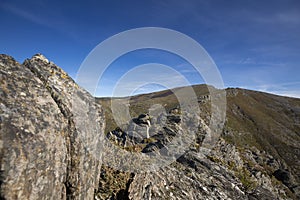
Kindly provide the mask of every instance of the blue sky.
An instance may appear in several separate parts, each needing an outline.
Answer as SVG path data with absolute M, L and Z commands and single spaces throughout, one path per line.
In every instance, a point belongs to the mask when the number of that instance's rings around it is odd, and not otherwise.
M 230 1 L 212 0 L 192 0 L 180 1 L 162 0 L 152 1 L 130 0 L 116 1 L 112 0 L 62 1 L 32 1 L 0 0 L 0 53 L 9 54 L 21 62 L 39 52 L 45 55 L 48 59 L 53 61 L 74 77 L 84 59 L 94 47 L 104 40 L 113 35 L 126 30 L 141 27 L 162 27 L 172 29 L 183 33 L 194 39 L 202 45 L 210 55 L 218 67 L 226 87 L 239 87 L 263 91 L 283 95 L 300 97 L 300 0 L 271 0 L 267 1 L 243 0 Z M 104 87 L 101 91 L 97 91 L 96 95 L 105 96 L 110 95 L 114 85 L 122 75 L 135 66 L 147 63 L 159 63 L 173 67 L 185 76 L 191 84 L 203 83 L 202 79 L 187 62 L 170 53 L 149 49 L 130 53 L 115 61 L 105 73 L 100 82 Z M 139 93 L 163 88 L 156 85 L 150 87 L 149 85 L 138 89 Z

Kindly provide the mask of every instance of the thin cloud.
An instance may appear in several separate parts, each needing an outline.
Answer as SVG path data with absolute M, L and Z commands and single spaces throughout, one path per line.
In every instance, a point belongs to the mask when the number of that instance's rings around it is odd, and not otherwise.
M 297 89 L 300 88 L 300 81 L 295 81 L 293 82 L 278 83 L 270 84 L 264 84 L 253 86 L 245 86 L 241 88 L 243 88 L 255 90 L 279 95 L 293 97 L 300 98 L 300 90 Z
M 5 3 L 1 5 L 2 8 L 6 10 L 11 12 L 12 13 L 25 19 L 30 21 L 31 22 L 41 25 L 46 26 L 48 26 L 48 23 L 39 16 L 36 15 L 23 9 L 17 7 L 11 4 Z
M 4 3 L 0 6 L 4 9 L 24 19 L 39 25 L 44 26 L 50 28 L 54 28 L 58 25 L 61 24 L 62 20 L 61 17 L 56 17 L 60 14 L 54 11 L 50 11 L 54 14 L 50 14 L 47 10 L 48 9 L 40 5 L 38 10 L 45 10 L 45 13 L 44 11 L 42 16 L 40 13 L 42 11 L 37 12 L 37 9 L 33 9 L 36 7 L 34 6 L 32 6 L 31 10 L 24 8 L 22 8 L 13 4 L 5 3 Z
M 70 37 L 76 41 L 79 41 L 83 39 L 78 37 L 74 32 L 75 31 L 70 31 L 74 28 L 71 28 L 70 24 L 67 19 L 64 15 L 62 10 L 57 6 L 56 5 L 54 10 L 53 5 L 44 3 L 28 2 L 29 3 L 25 6 L 12 4 L 13 3 L 4 3 L 0 5 L 0 9 L 1 8 L 30 22 L 59 32 L 62 33 L 67 36 Z
M 300 23 L 300 16 L 299 11 L 293 10 L 286 10 L 288 11 L 283 11 L 279 13 L 274 13 L 267 15 L 269 16 L 263 15 L 253 15 L 255 16 L 251 19 L 258 23 L 267 24 L 278 24 L 291 25 L 295 25 Z

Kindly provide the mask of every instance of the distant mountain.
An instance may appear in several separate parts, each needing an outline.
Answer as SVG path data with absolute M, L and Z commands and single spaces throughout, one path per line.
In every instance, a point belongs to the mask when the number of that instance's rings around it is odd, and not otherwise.
M 222 91 L 206 85 L 194 85 L 193 89 L 196 95 L 196 106 L 200 111 L 194 115 L 185 112 L 173 92 L 178 92 L 184 95 L 187 91 L 186 87 L 179 88 L 125 98 L 113 98 L 124 108 L 129 107 L 130 119 L 124 119 L 120 112 L 113 117 L 110 98 L 94 98 L 87 92 L 78 86 L 63 70 L 48 60 L 40 53 L 20 64 L 8 55 L 0 55 L 0 161 L 1 166 L 0 177 L 0 199 L 252 199 L 300 199 L 300 99 L 284 97 L 260 92 L 234 88 L 226 89 L 226 117 L 220 136 L 211 150 L 203 149 L 203 143 L 210 137 L 211 107 L 211 92 L 217 93 Z M 169 159 L 173 162 L 158 168 L 138 170 L 138 166 L 150 166 L 156 157 Z M 181 151 L 180 145 L 192 132 L 196 137 L 187 141 L 189 145 Z M 117 126 L 116 120 L 123 122 Z M 122 165 L 122 169 L 113 167 Z M 222 127 L 221 123 L 215 125 Z M 187 120 L 188 126 L 184 125 Z

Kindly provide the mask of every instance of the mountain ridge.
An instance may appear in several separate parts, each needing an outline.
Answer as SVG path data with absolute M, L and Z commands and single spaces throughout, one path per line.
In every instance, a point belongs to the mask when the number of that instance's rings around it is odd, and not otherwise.
M 131 98 L 139 96 L 148 95 L 152 95 L 156 93 L 166 92 L 170 90 L 183 89 L 181 88 L 190 87 L 194 88 L 192 87 L 203 86 L 207 86 L 207 84 L 201 83 L 202 84 L 197 84 L 189 85 L 185 86 L 175 87 L 171 89 L 160 90 L 151 92 L 149 92 L 138 94 L 133 95 L 129 96 L 121 96 L 123 97 L 115 96 L 112 97 L 108 96 L 94 96 L 95 98 L 100 99 L 112 99 L 116 98 L 118 99 L 127 98 Z M 222 89 L 227 91 L 230 90 L 240 90 L 251 91 L 261 93 L 265 93 L 271 95 L 282 97 L 284 97 L 296 99 L 300 99 L 300 97 L 291 96 L 278 94 L 265 91 L 263 91 L 251 89 L 240 87 L 225 87 L 227 88 Z M 217 89 L 222 90 L 219 88 L 214 88 Z M 215 87 L 211 86 L 209 87 L 213 87 L 213 88 Z

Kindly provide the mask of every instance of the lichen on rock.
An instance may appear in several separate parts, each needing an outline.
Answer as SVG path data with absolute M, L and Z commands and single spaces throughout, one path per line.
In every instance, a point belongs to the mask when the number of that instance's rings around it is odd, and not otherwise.
M 99 156 L 99 137 L 103 134 L 104 124 L 101 106 L 94 103 L 92 96 L 82 89 L 60 68 L 53 63 L 48 61 L 43 55 L 38 54 L 28 59 L 21 65 L 11 57 L 4 55 L 0 55 L 1 97 L 0 96 L 1 148 L 1 196 L 6 199 L 94 199 L 94 191 L 98 186 L 98 180 L 101 164 Z M 94 119 L 84 118 L 85 127 L 80 126 L 81 120 L 76 119 L 81 114 L 85 114 Z M 81 110 L 73 108 L 77 105 Z

